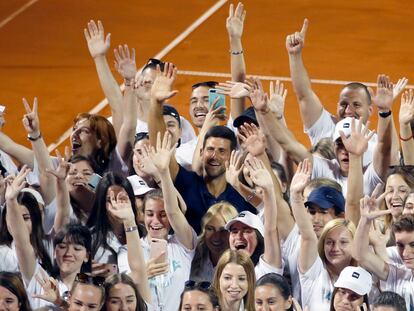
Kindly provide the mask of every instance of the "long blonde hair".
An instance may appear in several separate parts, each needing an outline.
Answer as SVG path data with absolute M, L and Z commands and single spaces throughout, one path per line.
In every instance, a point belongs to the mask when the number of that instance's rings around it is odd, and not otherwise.
M 229 249 L 223 253 L 218 262 L 212 284 L 218 295 L 221 307 L 223 304 L 223 296 L 220 289 L 220 278 L 224 269 L 227 264 L 232 263 L 242 266 L 247 275 L 248 289 L 246 294 L 243 298 L 244 306 L 245 309 L 251 311 L 255 309 L 254 305 L 254 301 L 255 281 L 256 283 L 254 266 L 249 256 L 246 252 Z
M 202 218 L 201 223 L 202 230 L 199 236 L 194 258 L 192 262 L 191 271 L 190 275 L 196 275 L 198 271 L 203 268 L 203 265 L 206 260 L 208 260 L 209 254 L 209 250 L 205 242 L 205 229 L 206 225 L 210 222 L 213 217 L 219 215 L 223 218 L 225 223 L 226 223 L 238 215 L 238 213 L 235 207 L 229 203 L 224 201 L 215 204 L 210 207 Z

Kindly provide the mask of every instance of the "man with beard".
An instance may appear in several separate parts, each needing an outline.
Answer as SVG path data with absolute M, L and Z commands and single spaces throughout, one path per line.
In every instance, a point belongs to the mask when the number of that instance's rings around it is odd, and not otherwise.
M 199 176 L 195 173 L 187 170 L 178 164 L 174 156 L 171 158 L 170 167 L 171 176 L 175 186 L 182 196 L 187 206 L 186 216 L 189 222 L 196 232 L 200 233 L 200 220 L 209 207 L 214 204 L 223 201 L 227 201 L 235 207 L 238 211 L 249 210 L 255 213 L 255 209 L 252 205 L 248 203 L 255 195 L 255 193 L 247 193 L 244 199 L 232 186 L 227 183 L 225 174 L 226 170 L 225 163 L 230 160 L 231 151 L 237 147 L 237 141 L 233 132 L 225 126 L 214 126 L 208 131 L 204 137 L 203 144 L 200 155 L 202 160 L 203 172 L 202 176 Z M 149 114 L 149 132 L 151 144 L 156 145 L 157 132 L 163 134 L 166 130 L 162 117 L 164 104 L 166 100 L 174 96 L 178 92 L 171 90 L 176 77 L 177 70 L 172 63 L 166 63 L 163 73 L 157 69 L 157 76 L 154 81 L 151 93 L 151 104 Z

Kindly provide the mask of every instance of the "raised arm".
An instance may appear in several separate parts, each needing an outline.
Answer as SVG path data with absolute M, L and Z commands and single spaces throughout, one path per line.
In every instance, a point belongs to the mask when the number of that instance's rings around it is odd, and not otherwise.
M 6 219 L 9 231 L 13 238 L 15 245 L 19 268 L 23 278 L 28 283 L 32 278 L 34 274 L 36 266 L 36 255 L 30 240 L 30 234 L 27 228 L 21 212 L 21 209 L 17 201 L 17 197 L 19 193 L 25 186 L 25 178 L 31 170 L 24 166 L 12 182 L 8 180 L 6 191 L 7 214 Z M 41 224 L 32 224 L 36 226 Z
M 318 97 L 312 90 L 310 79 L 304 65 L 302 57 L 302 52 L 308 27 L 308 20 L 305 18 L 301 31 L 287 36 L 286 41 L 286 47 L 288 52 L 289 58 L 290 72 L 292 80 L 292 85 L 298 101 L 301 115 L 305 128 L 310 128 L 319 118 L 323 110 L 323 106 Z
M 310 162 L 306 159 L 303 162 L 299 163 L 296 173 L 293 178 L 290 187 L 291 201 L 291 205 L 293 213 L 301 235 L 301 243 L 298 266 L 301 273 L 306 273 L 314 263 L 318 256 L 318 252 L 317 248 L 318 240 L 313 228 L 310 216 L 307 212 L 304 204 L 303 191 L 310 179 L 312 170 Z
M 84 33 L 90 54 L 94 61 L 96 68 L 100 84 L 105 96 L 108 100 L 111 109 L 113 126 L 117 137 L 119 137 L 119 132 L 123 121 L 122 104 L 122 94 L 120 88 L 111 71 L 106 58 L 106 54 L 110 46 L 110 41 L 111 35 L 109 32 L 105 37 L 103 23 L 99 20 L 97 25 L 93 19 L 87 24 L 87 28 L 84 29 Z
M 53 164 L 45 143 L 41 134 L 38 113 L 38 101 L 35 96 L 33 104 L 33 110 L 30 106 L 27 100 L 23 97 L 23 102 L 26 113 L 23 118 L 23 124 L 31 143 L 35 158 L 38 164 L 39 172 L 40 190 L 46 205 L 47 205 L 56 197 L 56 186 L 53 177 L 45 172 L 49 169 L 53 169 Z
M 56 148 L 56 155 L 59 161 L 59 166 L 55 169 L 46 169 L 47 173 L 55 178 L 56 188 L 56 207 L 57 205 L 56 213 L 54 221 L 53 229 L 54 233 L 59 232 L 62 227 L 70 222 L 70 213 L 71 209 L 70 202 L 70 197 L 69 192 L 67 188 L 65 180 L 68 174 L 70 167 L 70 163 L 67 161 L 70 157 L 70 152 L 68 147 L 66 145 L 65 150 L 65 156 L 64 158 Z
M 358 120 L 358 125 L 354 124 L 357 122 L 353 117 L 351 125 L 351 135 L 347 138 L 342 131 L 340 133 L 342 142 L 349 154 L 349 169 L 347 183 L 347 191 L 345 209 L 345 218 L 352 221 L 355 225 L 359 222 L 360 216 L 360 212 L 359 203 L 361 198 L 363 198 L 364 191 L 363 176 L 362 157 L 368 146 L 368 142 L 374 134 L 374 132 L 369 132 L 369 122 L 362 129 L 362 122 Z
M 165 132 L 162 141 L 160 132 L 157 135 L 156 151 L 153 147 L 150 155 L 160 174 L 161 180 L 161 185 L 163 192 L 165 209 L 169 222 L 177 237 L 178 241 L 188 249 L 192 250 L 195 246 L 193 244 L 193 230 L 179 207 L 175 188 L 173 184 L 169 169 L 170 158 L 174 156 L 175 146 L 171 146 L 171 135 L 167 132 Z
M 377 127 L 378 140 L 373 157 L 373 163 L 375 171 L 382 180 L 386 179 L 392 156 L 391 152 L 392 142 L 392 136 L 394 123 L 392 121 L 391 109 L 393 101 L 393 85 L 390 81 L 389 77 L 384 75 L 378 75 L 377 84 L 377 93 L 373 100 L 374 104 L 378 107 L 379 115 Z M 389 115 L 385 117 L 381 116 L 381 114 Z
M 399 115 L 400 133 L 399 137 L 401 142 L 402 152 L 404 160 L 404 165 L 414 165 L 414 144 L 413 133 L 410 124 L 413 119 L 414 121 L 414 93 L 412 89 L 408 90 L 410 91 L 405 91 L 402 96 L 400 110 Z
M 231 69 L 232 81 L 243 82 L 246 76 L 246 68 L 244 58 L 244 53 L 241 40 L 246 12 L 243 5 L 240 1 L 234 11 L 234 4 L 230 4 L 229 11 L 229 15 L 226 21 L 226 26 L 229 37 L 231 64 Z M 231 98 L 231 108 L 230 112 L 233 120 L 243 113 L 245 106 L 245 97 L 239 98 Z
M 149 286 L 146 267 L 143 263 L 145 262 L 141 244 L 140 238 L 131 203 L 128 196 L 125 192 L 119 192 L 116 198 L 114 192 L 110 192 L 110 204 L 107 205 L 110 213 L 114 217 L 122 221 L 124 226 L 126 237 L 128 252 L 128 263 L 131 271 L 130 275 L 134 282 L 137 286 L 140 293 L 144 300 L 148 302 L 152 301 L 151 296 L 151 291 Z
M 390 210 L 375 210 L 377 206 L 377 202 L 381 200 L 385 196 L 385 192 L 377 199 L 373 197 L 364 197 L 361 201 L 361 216 L 354 238 L 352 256 L 358 261 L 359 265 L 368 270 L 382 280 L 386 280 L 389 272 L 389 266 L 382 258 L 369 249 L 369 232 L 372 221 L 377 217 L 390 213 Z
M 151 93 L 151 101 L 149 113 L 149 120 L 148 124 L 150 141 L 151 145 L 155 147 L 157 140 L 157 133 L 165 134 L 166 128 L 163 117 L 163 105 L 165 101 L 176 95 L 177 91 L 172 90 L 174 82 L 176 81 L 177 69 L 172 63 L 165 63 L 164 70 L 162 73 L 160 68 L 157 64 L 156 77 L 152 86 Z M 178 173 L 179 167 L 175 157 L 171 157 L 170 162 L 170 171 L 172 180 L 174 181 Z
M 276 268 L 282 268 L 282 264 L 280 244 L 277 226 L 277 206 L 274 186 L 270 172 L 265 167 L 264 163 L 256 158 L 253 158 L 247 161 L 247 165 L 250 171 L 251 177 L 256 187 L 256 191 L 260 193 L 263 197 L 264 209 L 264 242 L 265 248 L 263 256 L 264 261 Z

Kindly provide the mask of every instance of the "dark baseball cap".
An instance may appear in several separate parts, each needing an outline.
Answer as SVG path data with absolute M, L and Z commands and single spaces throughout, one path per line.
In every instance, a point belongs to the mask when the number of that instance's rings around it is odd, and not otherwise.
M 334 208 L 337 215 L 345 211 L 345 200 L 343 194 L 339 191 L 331 187 L 326 186 L 322 186 L 315 189 L 311 192 L 305 204 L 306 207 L 309 207 L 310 204 L 314 204 L 323 209 Z
M 163 108 L 163 115 L 169 115 L 175 118 L 178 122 L 180 129 L 181 127 L 181 121 L 180 116 L 177 110 L 172 106 L 168 105 L 164 105 Z
M 254 123 L 257 127 L 258 125 L 258 123 L 255 112 L 253 107 L 252 106 L 248 108 L 245 111 L 233 121 L 233 126 L 237 128 L 244 124 L 245 123 Z

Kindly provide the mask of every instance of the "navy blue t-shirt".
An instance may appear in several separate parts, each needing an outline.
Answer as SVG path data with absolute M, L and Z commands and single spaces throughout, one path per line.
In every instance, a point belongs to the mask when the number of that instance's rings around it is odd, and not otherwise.
M 240 212 L 246 210 L 256 214 L 257 210 L 250 204 L 229 184 L 227 184 L 225 191 L 216 198 L 208 191 L 206 184 L 202 176 L 198 176 L 196 173 L 188 171 L 180 166 L 175 181 L 175 186 L 183 198 L 187 206 L 186 217 L 188 221 L 195 231 L 199 234 L 201 230 L 201 219 L 211 205 L 224 201 L 228 202 L 232 205 Z

